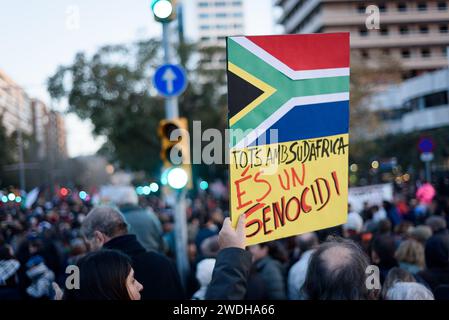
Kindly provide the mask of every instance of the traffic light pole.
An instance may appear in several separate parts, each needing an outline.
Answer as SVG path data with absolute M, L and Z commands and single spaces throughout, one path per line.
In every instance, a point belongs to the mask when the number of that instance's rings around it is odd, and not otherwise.
M 176 192 L 175 215 L 175 237 L 176 257 L 177 267 L 183 284 L 186 288 L 188 273 L 189 275 L 189 264 L 187 252 L 187 232 L 186 209 L 186 192 L 184 187 L 183 189 L 174 191 Z M 163 31 L 164 62 L 167 64 L 171 64 L 170 41 L 169 23 L 164 22 L 162 23 Z M 165 111 L 167 119 L 172 120 L 179 117 L 178 104 L 177 97 L 165 98 Z
M 164 64 L 171 64 L 170 36 L 169 27 L 169 22 L 162 22 L 163 32 L 163 37 L 164 59 Z M 178 104 L 177 97 L 167 97 L 165 100 L 165 111 L 167 119 L 172 120 L 179 117 Z

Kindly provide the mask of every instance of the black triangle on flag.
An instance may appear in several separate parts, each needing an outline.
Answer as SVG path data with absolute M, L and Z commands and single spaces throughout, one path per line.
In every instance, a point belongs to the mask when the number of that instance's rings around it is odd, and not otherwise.
M 228 70 L 227 74 L 228 84 L 228 92 L 234 93 L 228 95 L 228 118 L 231 118 L 264 93 L 264 92 L 250 83 L 233 73 Z

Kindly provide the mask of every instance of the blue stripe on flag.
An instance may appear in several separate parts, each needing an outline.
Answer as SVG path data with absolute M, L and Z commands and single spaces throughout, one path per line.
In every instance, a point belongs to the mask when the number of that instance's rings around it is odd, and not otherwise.
M 349 101 L 334 102 L 297 106 L 293 108 L 272 126 L 254 142 L 249 146 L 261 145 L 286 142 L 307 139 L 329 136 L 348 133 L 349 129 Z M 270 129 L 278 129 L 278 134 L 277 141 L 271 141 L 270 133 Z M 273 135 L 273 140 L 276 138 Z

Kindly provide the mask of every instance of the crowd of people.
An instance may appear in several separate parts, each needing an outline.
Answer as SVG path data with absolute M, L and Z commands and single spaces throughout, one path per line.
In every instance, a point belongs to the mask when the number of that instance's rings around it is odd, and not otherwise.
M 366 204 L 358 213 L 349 206 L 348 221 L 341 226 L 246 247 L 244 230 L 245 216 L 240 217 L 237 229 L 230 227 L 226 187 L 199 193 L 190 200 L 187 211 L 188 231 L 188 255 L 191 275 L 182 280 L 176 268 L 174 225 L 173 212 L 158 196 L 140 197 L 134 192 L 128 192 L 111 204 L 98 206 L 74 196 L 56 196 L 48 201 L 44 192 L 29 209 L 17 203 L 0 204 L 0 299 L 130 300 L 235 299 L 260 300 L 351 299 L 415 300 L 449 299 L 449 196 L 440 191 L 429 200 L 423 201 L 418 194 L 414 197 L 398 197 L 396 201 L 373 205 Z M 66 267 L 76 265 L 80 270 L 79 288 L 69 289 L 66 285 L 67 276 Z

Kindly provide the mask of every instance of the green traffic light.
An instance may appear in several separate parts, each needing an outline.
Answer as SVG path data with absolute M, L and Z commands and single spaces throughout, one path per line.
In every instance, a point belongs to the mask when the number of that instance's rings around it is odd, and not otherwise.
M 153 0 L 151 6 L 152 11 L 156 18 L 161 19 L 167 19 L 171 15 L 173 11 L 173 7 L 171 1 L 167 0 Z
M 185 187 L 187 185 L 188 181 L 188 177 L 187 173 L 184 169 L 177 167 L 175 167 L 168 170 L 166 178 L 167 178 L 167 182 L 170 187 L 174 189 L 181 189 Z
M 209 185 L 207 181 L 201 181 L 199 187 L 200 185 L 200 189 L 205 190 L 207 190 Z

